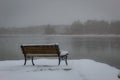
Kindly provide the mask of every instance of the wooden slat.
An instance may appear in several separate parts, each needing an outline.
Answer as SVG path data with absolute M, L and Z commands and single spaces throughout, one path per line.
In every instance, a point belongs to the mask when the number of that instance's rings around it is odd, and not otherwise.
M 22 49 L 24 54 L 60 54 L 58 45 L 31 45 L 27 46 L 21 46 Z

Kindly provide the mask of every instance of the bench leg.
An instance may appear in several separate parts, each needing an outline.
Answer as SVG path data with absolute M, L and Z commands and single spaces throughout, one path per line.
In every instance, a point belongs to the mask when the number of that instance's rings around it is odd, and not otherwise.
M 33 60 L 34 58 L 33 56 L 32 59 L 32 65 L 34 66 L 35 65 Z
M 27 59 L 25 55 L 24 56 L 24 65 L 26 65 L 26 63 Z
M 61 60 L 64 60 L 67 66 L 68 64 L 67 59 L 67 55 L 63 55 L 65 56 L 60 56 L 59 59 L 59 64 L 57 65 L 60 65 Z
M 68 65 L 67 60 L 67 54 L 65 57 L 65 61 L 66 65 Z
M 60 65 L 61 59 L 61 57 L 58 58 L 59 62 L 58 65 Z

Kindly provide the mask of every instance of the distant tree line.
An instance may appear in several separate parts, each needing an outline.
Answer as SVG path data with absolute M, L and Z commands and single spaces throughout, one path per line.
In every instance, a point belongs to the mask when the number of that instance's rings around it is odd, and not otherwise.
M 109 23 L 109 22 L 102 20 L 101 21 L 95 20 L 89 20 L 83 23 L 78 20 L 76 21 L 75 21 L 70 25 L 52 25 L 48 24 L 48 25 L 37 26 L 21 27 L 22 28 L 18 27 L 20 28 L 15 27 L 9 28 L 1 27 L 0 30 L 0 34 L 49 34 L 47 35 L 56 34 L 74 35 L 89 34 L 120 34 L 120 21 L 113 21 Z
M 84 23 L 81 23 L 78 19 L 78 21 L 73 22 L 70 29 L 70 34 L 120 34 L 120 21 L 114 21 L 109 23 L 109 22 L 103 20 L 99 21 L 95 20 L 89 20 Z

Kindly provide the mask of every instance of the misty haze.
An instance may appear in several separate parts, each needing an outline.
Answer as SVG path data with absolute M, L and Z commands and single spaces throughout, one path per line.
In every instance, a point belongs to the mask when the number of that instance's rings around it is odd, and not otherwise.
M 60 47 L 61 50 L 65 50 L 69 51 L 69 59 L 92 59 L 101 62 L 120 68 L 120 62 L 119 64 L 120 58 L 120 15 L 119 17 L 120 11 L 120 4 L 119 6 L 120 1 L 116 0 L 99 0 L 101 1 L 95 0 L 67 0 L 63 1 L 59 0 L 27 0 L 1 0 L 0 3 L 0 56 L 0 60 L 17 60 L 22 59 L 24 58 L 22 53 L 20 47 L 23 44 L 45 44 L 58 43 Z

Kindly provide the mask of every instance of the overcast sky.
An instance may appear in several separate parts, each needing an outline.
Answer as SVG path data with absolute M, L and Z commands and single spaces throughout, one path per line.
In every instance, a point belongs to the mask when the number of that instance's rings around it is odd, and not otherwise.
M 70 24 L 74 21 L 77 20 L 84 21 L 92 19 L 101 20 L 105 20 L 109 21 L 114 20 L 120 20 L 120 0 L 0 0 L 0 26 L 9 27 L 21 27 L 35 25 L 52 24 Z

